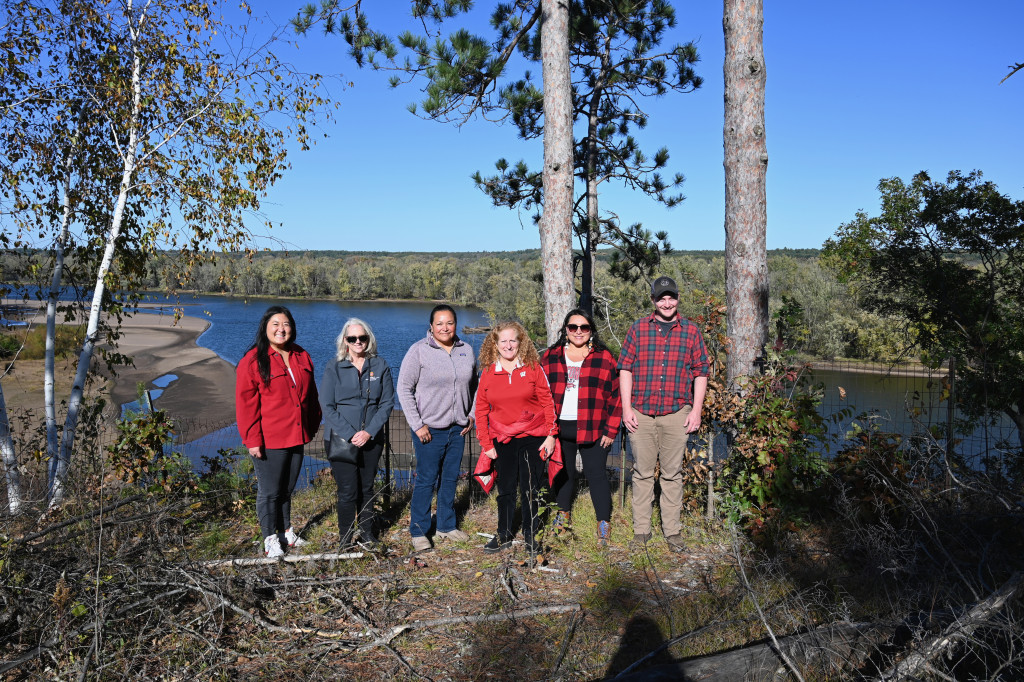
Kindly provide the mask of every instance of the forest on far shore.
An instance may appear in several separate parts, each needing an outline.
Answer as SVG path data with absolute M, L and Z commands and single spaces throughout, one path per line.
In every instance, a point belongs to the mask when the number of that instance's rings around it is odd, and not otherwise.
M 505 252 L 457 252 L 437 253 L 316 251 L 295 252 L 275 251 L 256 252 L 250 259 L 243 254 L 218 254 L 184 274 L 175 268 L 171 254 L 159 254 L 150 260 L 144 288 L 172 292 L 190 291 L 245 297 L 290 297 L 348 300 L 397 299 L 440 300 L 483 308 L 493 320 L 518 319 L 538 338 L 545 337 L 540 250 Z M 887 319 L 862 307 L 856 284 L 843 282 L 817 249 L 774 249 L 768 253 L 773 338 L 782 337 L 787 347 L 812 357 L 893 361 L 904 356 L 913 343 L 902 320 Z M 678 251 L 664 255 L 655 273 L 673 276 L 681 288 L 681 313 L 690 318 L 699 316 L 711 301 L 725 302 L 725 272 L 723 251 Z M 630 323 L 650 309 L 648 281 L 625 282 L 609 273 L 611 249 L 597 253 L 595 312 L 605 341 L 616 350 Z M 45 285 L 37 273 L 48 273 L 46 251 L 5 251 L 0 254 L 0 281 Z M 88 276 L 77 277 L 74 257 L 66 262 L 70 280 L 87 289 Z

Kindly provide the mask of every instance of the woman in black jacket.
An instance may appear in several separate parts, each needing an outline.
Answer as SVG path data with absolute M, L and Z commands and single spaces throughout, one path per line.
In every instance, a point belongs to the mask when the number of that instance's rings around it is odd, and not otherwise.
M 376 355 L 377 345 L 371 327 L 362 320 L 351 318 L 345 324 L 336 341 L 337 349 L 336 360 L 326 368 L 321 384 L 320 401 L 324 413 L 326 446 L 331 460 L 332 473 L 337 485 L 337 512 L 342 552 L 354 546 L 353 523 L 358 515 L 359 540 L 365 546 L 378 544 L 374 528 L 374 506 L 373 485 L 384 442 L 383 431 L 394 405 L 394 388 L 390 368 L 384 360 Z M 349 447 L 345 441 L 356 447 L 354 461 L 341 461 L 336 455 Z

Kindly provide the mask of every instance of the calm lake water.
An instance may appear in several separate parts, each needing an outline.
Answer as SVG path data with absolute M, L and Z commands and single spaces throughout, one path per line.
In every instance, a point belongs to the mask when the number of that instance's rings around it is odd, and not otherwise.
M 318 384 L 325 368 L 333 359 L 336 351 L 335 340 L 346 320 L 353 317 L 362 319 L 370 325 L 377 339 L 378 354 L 387 361 L 396 380 L 403 357 L 413 343 L 425 337 L 433 303 L 411 302 L 350 302 L 293 300 L 279 302 L 292 312 L 297 328 L 297 342 L 312 356 Z M 179 301 L 186 315 L 211 321 L 211 326 L 199 337 L 198 344 L 211 350 L 235 365 L 253 343 L 260 318 L 266 309 L 278 302 L 268 300 L 250 301 L 220 297 L 201 296 L 193 299 Z M 481 309 L 453 306 L 457 313 L 459 329 L 465 326 L 475 327 L 490 324 L 487 316 Z M 480 334 L 463 334 L 459 336 L 478 352 L 484 336 Z M 150 302 L 174 304 L 163 297 L 153 297 Z

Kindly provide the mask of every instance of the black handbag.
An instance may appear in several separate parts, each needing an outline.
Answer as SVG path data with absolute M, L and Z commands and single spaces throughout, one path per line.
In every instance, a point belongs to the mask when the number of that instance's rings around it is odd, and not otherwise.
M 332 430 L 332 436 L 328 442 L 327 455 L 327 459 L 332 462 L 340 462 L 354 465 L 358 465 L 358 455 L 360 448 L 356 446 L 349 440 L 336 437 Z M 369 385 L 367 388 L 366 401 L 363 406 L 360 430 L 365 427 L 365 420 L 369 399 Z
M 330 462 L 339 462 L 351 464 L 357 464 L 357 461 L 359 448 L 350 441 L 336 436 L 332 432 L 332 437 L 328 442 L 328 450 L 327 457 Z

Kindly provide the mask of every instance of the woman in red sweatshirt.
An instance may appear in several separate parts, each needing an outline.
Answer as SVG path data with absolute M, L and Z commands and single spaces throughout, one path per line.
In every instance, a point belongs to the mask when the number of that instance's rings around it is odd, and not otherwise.
M 295 341 L 297 331 L 293 317 L 287 308 L 272 305 L 264 314 L 260 322 L 254 343 L 238 364 L 236 372 L 236 412 L 237 424 L 243 443 L 252 457 L 257 478 L 257 512 L 263 537 L 265 555 L 274 558 L 283 556 L 282 540 L 288 546 L 299 546 L 306 543 L 294 533 L 290 516 L 291 497 L 302 465 L 305 444 L 312 440 L 320 424 L 321 414 L 311 358 Z
M 516 322 L 504 322 L 495 326 L 484 340 L 480 354 L 481 374 L 475 408 L 477 434 L 483 454 L 494 460 L 497 487 L 498 523 L 497 535 L 483 548 L 489 552 L 497 552 L 510 546 L 513 538 L 512 521 L 515 509 L 515 493 L 518 486 L 522 506 L 523 532 L 528 553 L 536 553 L 539 549 L 535 541 L 538 524 L 538 503 L 546 469 L 545 462 L 555 453 L 557 429 L 551 392 L 544 372 L 540 367 L 537 351 L 522 325 Z

